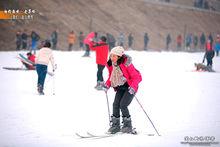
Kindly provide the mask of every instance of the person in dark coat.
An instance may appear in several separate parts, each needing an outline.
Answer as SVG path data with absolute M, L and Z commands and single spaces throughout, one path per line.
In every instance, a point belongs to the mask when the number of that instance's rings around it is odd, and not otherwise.
M 113 35 L 109 33 L 106 34 L 107 40 L 108 45 L 109 43 L 109 50 L 110 50 L 115 47 L 116 40 L 115 39 Z
M 22 41 L 22 37 L 21 32 L 19 29 L 16 34 L 16 49 L 17 51 L 21 49 Z
M 27 48 L 27 44 L 28 36 L 26 32 L 28 31 L 26 30 L 25 29 L 21 36 L 22 40 L 22 49 L 26 50 Z
M 85 33 L 81 32 L 80 31 L 78 39 L 79 41 L 79 49 L 82 50 L 83 50 L 84 46 L 84 42 L 83 42 L 85 38 L 84 34 Z
M 58 31 L 56 30 L 54 30 L 51 35 L 52 49 L 56 50 L 57 49 L 58 35 Z
M 200 37 L 200 49 L 203 50 L 205 49 L 206 37 L 204 33 L 202 33 Z
M 132 45 L 133 45 L 134 38 L 131 32 L 128 37 L 128 45 L 129 49 L 132 49 Z
M 171 39 L 171 35 L 169 33 L 166 38 L 166 50 L 169 50 L 169 47 L 172 40 Z
M 145 33 L 144 36 L 144 50 L 147 51 L 148 50 L 148 46 L 149 38 L 148 33 Z

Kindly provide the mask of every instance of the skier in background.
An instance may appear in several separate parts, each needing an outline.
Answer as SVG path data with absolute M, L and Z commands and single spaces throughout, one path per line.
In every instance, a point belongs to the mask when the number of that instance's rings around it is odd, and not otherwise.
M 182 49 L 182 42 L 183 40 L 181 35 L 180 33 L 177 37 L 176 41 L 177 43 L 177 51 L 181 51 Z
M 96 52 L 96 61 L 98 70 L 97 71 L 97 85 L 94 87 L 98 90 L 102 90 L 103 86 L 104 86 L 103 71 L 106 65 L 108 56 L 109 46 L 106 42 L 106 40 L 107 40 L 105 36 L 103 36 L 99 39 L 102 40 L 95 45 L 90 48 Z
M 131 51 L 133 43 L 134 39 L 133 35 L 132 34 L 131 32 L 128 37 L 128 49 L 130 49 Z
M 220 46 L 220 35 L 218 34 L 216 39 L 215 46 L 216 56 L 219 56 Z
M 115 47 L 116 40 L 115 39 L 113 35 L 109 33 L 106 34 L 107 40 L 107 42 L 109 46 L 109 51 L 114 47 Z
M 125 42 L 125 38 L 124 33 L 120 33 L 118 37 L 118 45 L 123 47 Z
M 28 38 L 27 31 L 25 28 L 24 31 L 21 36 L 22 40 L 22 49 L 26 50 L 27 48 L 27 42 Z
M 75 44 L 76 40 L 76 36 L 74 32 L 75 31 L 71 31 L 68 36 L 68 40 L 69 46 L 68 47 L 68 51 L 72 51 L 73 44 Z
M 148 50 L 148 46 L 149 38 L 148 33 L 145 33 L 144 36 L 144 51 L 147 51 Z
M 78 37 L 79 43 L 79 50 L 83 50 L 84 46 L 83 40 L 84 42 L 85 37 L 83 32 L 80 32 Z
M 85 55 L 84 53 L 83 57 L 89 57 L 90 55 L 90 50 L 91 46 L 92 46 L 96 43 L 98 42 L 98 33 L 96 32 L 92 32 L 88 34 L 84 40 L 84 43 L 86 47 Z
M 56 50 L 57 49 L 58 35 L 58 30 L 54 30 L 51 35 L 52 49 Z
M 31 41 L 32 39 L 31 46 L 31 53 L 33 51 L 34 54 L 36 54 L 36 50 L 38 45 L 38 40 L 39 42 L 40 36 L 34 31 L 32 31 L 31 34 Z
M 22 37 L 21 32 L 19 29 L 16 34 L 16 49 L 17 51 L 21 50 L 22 41 Z
M 206 37 L 204 33 L 202 33 L 200 37 L 200 49 L 203 50 L 205 49 Z
M 124 48 L 121 46 L 116 46 L 111 50 L 110 54 L 110 58 L 107 63 L 107 67 L 109 72 L 109 76 L 107 80 L 103 89 L 106 93 L 110 87 L 113 87 L 116 92 L 116 93 L 113 105 L 113 113 L 111 122 L 111 126 L 108 131 L 112 134 L 116 133 L 120 131 L 124 133 L 132 133 L 133 130 L 132 125 L 131 117 L 128 108 L 129 104 L 131 103 L 134 96 L 138 89 L 138 84 L 141 82 L 142 78 L 140 72 L 137 70 L 135 68 L 131 62 L 131 57 L 128 57 L 130 56 L 124 54 Z M 120 126 L 120 111 L 122 112 L 123 124 L 122 129 Z
M 213 61 L 212 60 L 215 54 L 215 52 L 214 52 L 212 43 L 210 39 L 209 38 L 206 44 L 206 50 L 203 60 L 203 64 L 206 58 L 207 63 L 207 67 L 208 65 L 212 70 Z
M 169 33 L 166 38 L 166 49 L 168 52 L 170 45 L 170 44 L 172 40 L 171 39 L 171 35 Z

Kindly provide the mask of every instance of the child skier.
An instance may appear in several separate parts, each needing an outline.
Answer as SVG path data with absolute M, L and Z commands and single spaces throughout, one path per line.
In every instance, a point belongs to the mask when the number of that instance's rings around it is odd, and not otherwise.
M 104 86 L 103 71 L 105 67 L 107 62 L 109 46 L 108 45 L 106 42 L 106 40 L 107 40 L 105 36 L 102 36 L 100 39 L 102 40 L 95 45 L 90 48 L 95 51 L 96 51 L 96 61 L 98 70 L 97 73 L 97 85 L 94 87 L 98 90 L 102 90 L 103 86 Z
M 138 89 L 138 85 L 142 80 L 141 73 L 137 70 L 135 68 L 131 62 L 131 57 L 128 57 L 130 56 L 124 54 L 124 48 L 120 46 L 117 46 L 112 49 L 110 53 L 110 58 L 107 63 L 107 67 L 109 71 L 109 75 L 108 79 L 105 84 L 103 90 L 108 91 L 109 87 L 113 87 L 116 92 L 115 98 L 113 104 L 113 113 L 111 122 L 111 126 L 108 131 L 112 134 L 116 133 L 120 131 L 124 133 L 132 133 L 132 128 L 131 117 L 129 113 L 128 107 Z M 120 128 L 120 111 L 122 112 L 123 124 L 122 128 Z
M 44 90 L 44 84 L 47 72 L 47 69 L 49 61 L 51 62 L 53 69 L 54 72 L 55 68 L 55 67 L 53 54 L 51 48 L 50 50 L 51 44 L 49 41 L 46 41 L 43 47 L 43 48 L 40 49 L 38 55 L 37 54 L 36 65 L 36 69 L 38 76 L 38 83 L 37 81 L 38 92 L 40 95 L 44 95 L 43 88 Z

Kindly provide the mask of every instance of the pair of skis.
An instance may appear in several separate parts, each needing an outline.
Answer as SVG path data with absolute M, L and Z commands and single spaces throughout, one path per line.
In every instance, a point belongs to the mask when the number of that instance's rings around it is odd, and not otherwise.
M 84 133 L 84 135 L 77 133 L 75 133 L 76 136 L 82 139 L 90 139 L 88 138 L 99 139 L 104 138 L 111 137 L 117 134 L 106 134 L 96 135 L 89 132 L 87 132 L 86 136 Z
M 87 133 L 82 135 L 82 134 L 76 132 L 75 135 L 81 139 L 90 139 L 88 138 L 95 139 L 99 139 L 103 138 L 112 137 L 117 135 L 128 134 L 134 135 L 138 135 L 137 130 L 136 132 L 135 128 L 131 131 L 133 132 L 128 133 L 124 133 L 120 132 L 113 134 L 107 134 L 109 133 L 97 135 L 92 133 L 88 132 Z M 146 134 L 149 136 L 154 136 L 154 134 Z

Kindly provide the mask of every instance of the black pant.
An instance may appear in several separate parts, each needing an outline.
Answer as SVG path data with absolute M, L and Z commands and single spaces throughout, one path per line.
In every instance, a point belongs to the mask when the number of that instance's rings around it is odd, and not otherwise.
M 98 67 L 97 76 L 97 81 L 104 81 L 103 78 L 103 71 L 105 67 L 106 66 L 102 65 L 98 64 L 97 67 Z
M 120 117 L 120 109 L 122 113 L 123 118 L 124 117 L 128 117 L 126 118 L 130 117 L 129 111 L 128 108 L 129 105 L 133 99 L 134 95 L 130 94 L 128 91 L 128 87 L 129 87 L 127 83 L 125 83 L 125 84 L 116 88 L 116 92 L 117 90 L 113 104 L 113 116 L 117 118 Z
M 22 43 L 17 41 L 16 44 L 16 50 L 20 50 L 21 48 Z
M 207 51 L 206 54 L 207 66 L 212 66 L 213 62 L 212 60 L 215 54 L 216 53 L 212 50 L 213 51 Z
M 53 42 L 53 44 L 52 48 L 55 50 L 56 50 L 57 42 Z
M 83 55 L 88 56 L 90 55 L 90 48 L 88 44 L 85 44 L 86 48 L 85 54 Z

